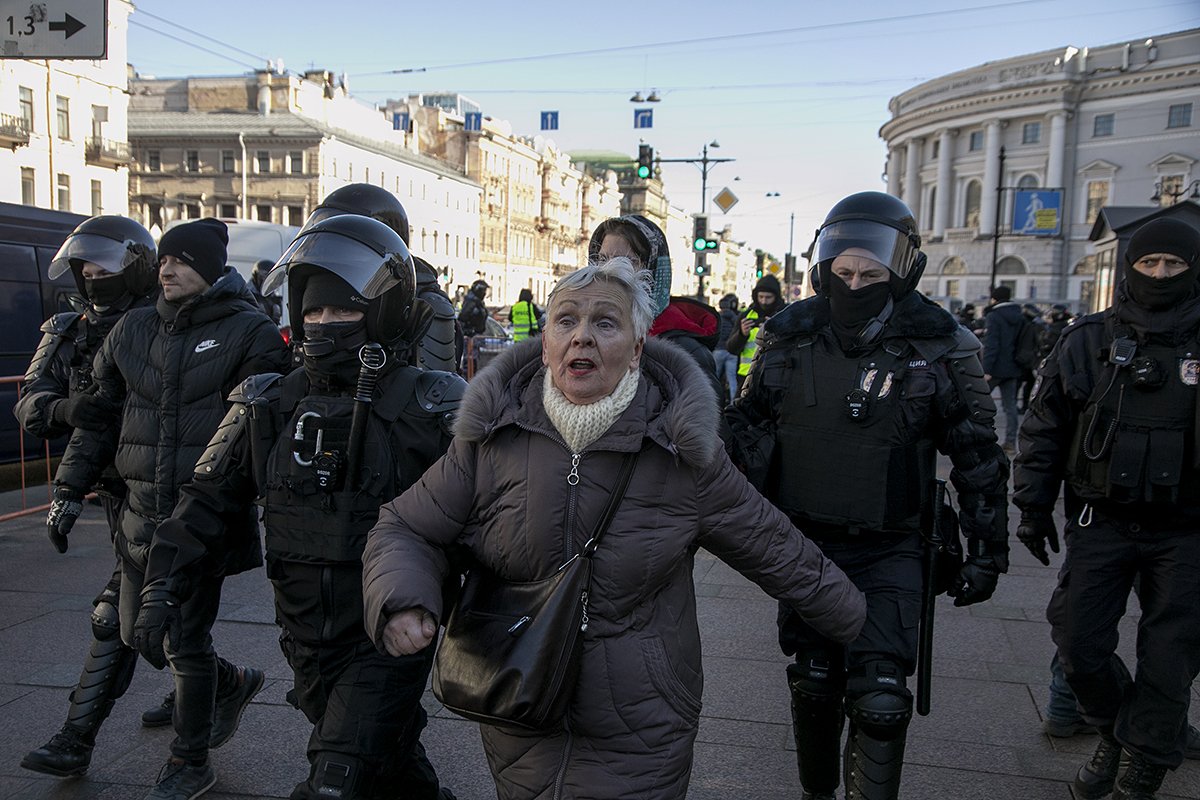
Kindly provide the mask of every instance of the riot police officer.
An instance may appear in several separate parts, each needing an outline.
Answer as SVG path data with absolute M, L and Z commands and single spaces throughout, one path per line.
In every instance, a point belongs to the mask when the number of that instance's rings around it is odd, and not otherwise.
M 799 771 L 805 799 L 832 798 L 839 784 L 840 736 L 846 716 L 851 720 L 844 769 L 847 799 L 882 800 L 898 797 L 906 734 L 914 703 L 905 679 L 915 671 L 922 584 L 923 520 L 930 516 L 938 450 L 950 457 L 968 555 L 949 588 L 959 606 L 988 600 L 1007 565 L 1006 496 L 1008 462 L 997 442 L 993 424 L 995 411 L 978 356 L 979 341 L 946 312 L 914 290 L 926 263 L 913 214 L 899 199 L 872 191 L 843 198 L 829 213 L 814 244 L 817 296 L 785 307 L 765 324 L 743 394 L 725 412 L 733 431 L 733 455 L 751 478 L 868 596 L 867 624 L 858 638 L 844 647 L 817 634 L 786 606 L 780 609 L 779 636 L 783 652 L 796 657 L 788 669 Z
M 118 216 L 95 216 L 81 223 L 64 242 L 50 264 L 48 274 L 52 280 L 70 271 L 83 299 L 83 310 L 55 314 L 42 325 L 43 336 L 25 376 L 24 389 L 14 411 L 24 431 L 47 440 L 67 434 L 74 428 L 100 429 L 115 417 L 116 410 L 96 394 L 91 372 L 93 357 L 110 329 L 129 309 L 150 304 L 157 288 L 155 243 L 150 233 L 133 220 Z M 27 769 L 58 776 L 82 775 L 88 768 L 97 731 L 118 698 L 126 692 L 136 665 L 136 652 L 120 642 L 118 613 L 120 574 L 119 564 L 105 588 L 93 601 L 92 624 L 93 638 L 78 682 L 72 691 L 66 724 L 45 745 L 27 754 L 20 764 Z M 69 533 L 82 510 L 81 492 L 61 486 L 54 497 L 48 536 L 59 553 L 67 551 Z M 117 531 L 126 486 L 111 464 L 104 469 L 95 488 L 113 536 Z M 92 453 L 75 455 L 93 458 Z
M 1166 772 L 1182 763 L 1188 732 L 1187 715 L 1190 687 L 1200 668 L 1200 474 L 1196 395 L 1200 372 L 1200 231 L 1178 219 L 1158 218 L 1138 228 L 1128 243 L 1125 274 L 1110 309 L 1080 317 L 1067 327 L 1041 368 L 1030 411 L 1021 429 L 1013 502 L 1022 510 L 1017 536 L 1042 563 L 1049 563 L 1045 545 L 1058 552 L 1057 530 L 1051 515 L 1063 482 L 1067 553 L 1047 614 L 1066 678 L 1086 722 L 1097 727 L 1101 741 L 1075 779 L 1076 796 L 1127 800 L 1153 798 Z M 1118 626 L 1135 580 L 1140 578 L 1136 678 L 1115 653 Z M 1123 773 L 1120 768 L 1122 748 L 1132 757 Z
M 412 326 L 427 326 L 424 335 L 415 340 L 416 354 L 411 360 L 414 366 L 432 370 L 454 371 L 462 348 L 462 336 L 452 302 L 438 284 L 438 276 L 432 265 L 410 252 L 415 269 L 417 302 L 410 316 Z M 368 216 L 384 223 L 400 236 L 406 246 L 410 246 L 410 226 L 407 213 L 395 195 L 380 187 L 364 183 L 352 183 L 332 191 L 308 217 L 302 231 L 331 216 L 346 213 Z
M 273 586 L 282 648 L 294 672 L 297 703 L 314 726 L 308 748 L 311 772 L 293 791 L 292 798 L 446 798 L 418 740 L 426 720 L 420 701 L 432 661 L 431 651 L 397 659 L 375 649 L 363 627 L 361 557 L 365 540 L 381 505 L 407 489 L 450 446 L 450 422 L 466 384 L 457 374 L 419 369 L 405 361 L 422 330 L 409 327 L 417 292 L 412 259 L 400 236 L 378 220 L 345 213 L 309 224 L 289 247 L 263 285 L 268 292 L 286 278 L 292 330 L 299 333 L 304 366 L 288 375 L 264 374 L 248 378 L 230 397 L 232 408 L 204 453 L 171 518 L 157 528 L 146 579 L 173 597 L 182 597 L 220 531 L 221 517 L 256 500 L 263 506 L 268 576 Z M 138 627 L 138 649 L 155 653 L 172 626 L 149 624 Z

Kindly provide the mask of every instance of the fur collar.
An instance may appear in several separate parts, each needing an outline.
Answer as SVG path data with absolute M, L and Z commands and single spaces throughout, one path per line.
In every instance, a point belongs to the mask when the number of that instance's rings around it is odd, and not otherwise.
M 953 336 L 958 328 L 958 321 L 938 304 L 914 292 L 897 301 L 880 340 L 891 338 L 915 339 Z M 829 299 L 822 295 L 791 304 L 775 315 L 764 326 L 764 332 L 776 339 L 784 339 L 799 335 L 815 333 L 828 327 L 830 323 Z
M 642 380 L 633 402 L 614 426 L 623 426 L 621 420 L 638 421 L 642 428 L 639 438 L 646 437 L 676 454 L 693 467 L 702 468 L 712 462 L 721 446 L 718 434 L 719 414 L 711 386 L 694 360 L 678 346 L 659 339 L 650 338 L 645 341 L 641 360 Z M 513 346 L 476 375 L 469 384 L 456 418 L 455 435 L 468 441 L 484 442 L 501 426 L 515 423 L 523 404 L 541 402 L 541 344 L 539 339 L 530 339 Z M 544 410 L 539 407 L 535 410 L 550 429 Z

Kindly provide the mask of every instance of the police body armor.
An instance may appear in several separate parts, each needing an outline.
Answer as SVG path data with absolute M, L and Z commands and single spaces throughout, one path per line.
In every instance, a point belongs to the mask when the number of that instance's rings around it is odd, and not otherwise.
M 1140 347 L 1125 365 L 1110 364 L 1108 374 L 1098 383 L 1077 423 L 1068 464 L 1067 481 L 1082 499 L 1130 503 L 1176 504 L 1181 498 L 1200 497 L 1200 471 L 1195 467 L 1193 433 L 1195 424 L 1197 384 L 1200 379 L 1200 348 L 1195 340 L 1176 346 L 1148 344 Z
M 798 522 L 808 521 L 871 531 L 912 532 L 920 529 L 924 490 L 936 472 L 936 450 L 924 430 L 914 428 L 905 421 L 901 401 L 932 403 L 935 385 L 929 361 L 918 357 L 907 341 L 892 338 L 862 358 L 844 357 L 832 342 L 820 337 L 802 337 L 788 355 L 788 401 L 783 404 L 778 417 L 775 480 L 767 492 L 773 503 Z M 849 485 L 864 485 L 868 491 L 843 491 Z
M 276 443 L 267 460 L 264 520 L 267 553 L 283 559 L 315 563 L 340 563 L 360 561 L 369 530 L 377 520 L 380 507 L 397 495 L 397 460 L 393 454 L 388 422 L 372 409 L 362 445 L 364 449 L 357 482 L 345 474 L 354 401 L 349 395 L 311 395 L 289 401 L 289 389 L 308 386 L 302 369 L 286 377 L 281 410 L 289 424 L 276 436 Z M 412 394 L 417 372 L 405 370 L 391 382 L 388 392 L 406 398 Z

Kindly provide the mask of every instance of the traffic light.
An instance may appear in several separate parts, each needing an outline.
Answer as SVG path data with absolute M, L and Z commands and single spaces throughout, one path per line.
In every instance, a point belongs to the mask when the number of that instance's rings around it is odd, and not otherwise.
M 654 152 L 652 146 L 645 144 L 640 144 L 636 172 L 637 177 L 643 179 L 650 178 L 653 173 Z
M 756 278 L 762 278 L 764 274 L 766 253 L 760 251 L 756 253 Z
M 693 248 L 697 253 L 702 253 L 708 251 L 708 225 L 707 216 L 702 214 L 697 214 L 694 218 Z
M 698 276 L 704 276 L 710 273 L 703 253 L 697 252 L 695 256 L 695 260 L 694 273 Z

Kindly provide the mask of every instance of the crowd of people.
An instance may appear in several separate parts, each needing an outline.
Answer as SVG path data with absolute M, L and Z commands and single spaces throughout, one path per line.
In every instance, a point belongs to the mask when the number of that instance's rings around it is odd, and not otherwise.
M 1174 219 L 1153 220 L 1134 234 L 1113 307 L 1072 321 L 1066 306 L 1017 305 L 1008 286 L 996 286 L 980 319 L 969 304 L 953 315 L 917 291 L 926 263 L 916 218 L 899 199 L 877 192 L 852 193 L 829 210 L 812 248 L 814 296 L 790 304 L 774 275 L 758 280 L 745 307 L 730 293 L 715 308 L 671 292 L 671 255 L 662 229 L 640 214 L 604 220 L 590 238 L 587 265 L 559 280 L 541 308 L 527 287 L 509 312 L 514 344 L 466 382 L 463 339 L 487 333 L 489 283 L 475 280 L 456 309 L 431 266 L 410 252 L 408 214 L 388 191 L 355 183 L 325 197 L 278 261 L 257 264 L 249 282 L 226 264 L 226 226 L 209 218 L 173 227 L 157 242 L 137 223 L 114 215 L 89 218 L 61 246 L 49 274 L 73 274 L 84 308 L 47 319 L 16 413 L 24 430 L 46 438 L 69 435 L 46 524 L 51 546 L 64 553 L 89 491 L 101 497 L 116 555 L 112 578 L 93 602 L 92 639 L 61 730 L 21 761 L 27 769 L 62 777 L 86 773 L 99 728 L 129 684 L 139 657 L 173 675 L 174 691 L 142 721 L 175 727 L 169 756 L 146 800 L 192 800 L 217 784 L 209 752 L 230 740 L 266 676 L 216 654 L 212 633 L 225 577 L 264 566 L 294 683 L 287 699 L 311 722 L 307 771 L 291 798 L 454 798 L 424 751 L 422 696 L 465 571 L 479 567 L 520 585 L 546 578 L 586 550 L 591 560 L 579 670 L 563 716 L 541 730 L 482 723 L 481 736 L 498 797 L 685 797 L 704 692 L 692 560 L 701 546 L 777 598 L 801 794 L 809 800 L 899 798 L 905 751 L 931 598 L 944 593 L 959 607 L 988 601 L 1009 566 L 1010 477 L 1018 540 L 1043 564 L 1066 545 L 1057 587 L 1047 605 L 1056 650 L 1045 730 L 1054 737 L 1097 732 L 1098 747 L 1073 779 L 1077 797 L 1152 800 L 1167 770 L 1200 755 L 1200 736 L 1188 723 L 1188 697 L 1200 666 L 1200 494 L 1196 388 L 1200 378 L 1200 232 Z M 1142 606 L 1134 670 L 1116 655 L 1116 629 L 1132 590 Z M 627 468 L 637 477 L 609 509 L 613 487 Z M 948 457 L 951 509 L 938 476 L 938 454 Z M 603 515 L 611 529 L 592 553 L 593 528 Z M 1061 490 L 1066 521 L 1061 545 L 1055 513 Z M 280 322 L 291 324 L 291 348 L 277 332 Z

